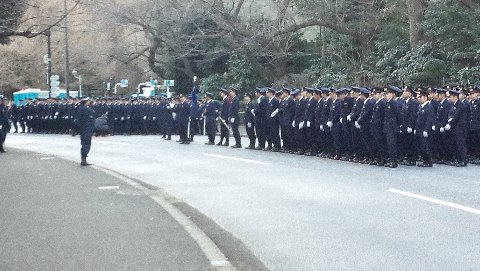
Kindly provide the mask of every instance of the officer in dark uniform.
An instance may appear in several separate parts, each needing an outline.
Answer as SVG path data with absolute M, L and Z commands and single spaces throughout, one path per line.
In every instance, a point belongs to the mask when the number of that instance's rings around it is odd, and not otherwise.
M 315 156 L 317 147 L 316 146 L 317 137 L 316 139 L 315 120 L 315 112 L 318 102 L 314 97 L 315 89 L 307 87 L 305 88 L 306 94 L 306 102 L 307 104 L 305 110 L 305 115 L 303 120 L 305 132 L 305 155 L 310 156 Z
M 371 134 L 370 129 L 371 120 L 375 103 L 375 101 L 370 95 L 370 90 L 366 88 L 360 88 L 361 94 L 365 99 L 362 110 L 361 109 L 360 115 L 358 119 L 354 124 L 356 129 L 360 130 L 361 141 L 365 150 L 365 159 L 358 161 L 363 164 L 368 164 L 372 163 L 375 158 L 376 152 L 375 154 L 375 150 L 374 141 L 370 139 L 373 138 Z
M 266 95 L 266 97 L 268 100 L 267 121 L 266 125 L 267 133 L 267 141 L 268 145 L 265 150 L 277 152 L 281 150 L 279 129 L 280 127 L 278 114 L 280 106 L 280 102 L 276 97 L 276 95 L 280 94 L 280 90 L 278 93 L 274 88 L 268 88 Z
M 435 115 L 434 109 L 432 105 L 428 102 L 428 97 L 429 95 L 427 91 L 420 91 L 417 95 L 417 99 L 419 104 L 414 131 L 414 134 L 417 140 L 417 145 L 419 146 L 422 159 L 422 162 L 418 163 L 417 166 L 422 167 L 432 167 L 432 156 L 430 148 L 430 142 L 429 137 L 431 134 L 431 127 L 434 121 Z
M 209 141 L 205 144 L 208 145 L 214 145 L 215 138 L 217 127 L 216 120 L 218 116 L 217 109 L 217 105 L 213 100 L 213 94 L 209 92 L 205 92 L 205 110 L 203 114 L 205 121 L 205 128 L 207 136 Z
M 221 123 L 220 124 L 220 140 L 218 144 L 216 145 L 221 146 L 229 146 L 229 132 L 228 123 L 227 123 L 229 118 L 230 104 L 228 97 L 228 91 L 225 89 L 221 88 L 219 93 L 222 99 L 221 104 L 219 115 Z M 224 139 L 225 139 L 225 143 L 223 144 Z
M 307 107 L 307 102 L 304 98 L 300 90 L 296 89 L 291 91 L 296 103 L 296 107 L 294 119 L 292 126 L 295 130 L 295 144 L 297 148 L 295 154 L 299 155 L 303 155 L 306 149 L 305 134 L 304 125 L 305 111 Z
M 374 165 L 383 166 L 387 163 L 385 162 L 386 148 L 386 140 L 383 132 L 383 128 L 385 115 L 386 102 L 383 96 L 383 89 L 379 87 L 376 87 L 372 89 L 373 98 L 375 102 L 373 108 L 370 124 L 370 133 L 372 137 L 373 141 L 373 145 L 374 159 L 369 165 Z
M 333 152 L 334 154 L 333 140 L 331 132 L 327 124 L 330 114 L 330 110 L 333 100 L 330 96 L 331 89 L 325 87 L 321 88 L 322 94 L 322 101 L 323 107 L 320 114 L 319 119 L 319 126 L 320 144 L 322 152 L 316 156 L 326 158 L 334 158 Z
M 95 126 L 95 111 L 88 107 L 91 103 L 90 98 L 86 97 L 81 100 L 80 105 L 77 110 L 76 121 L 78 129 L 80 134 L 81 144 L 81 166 L 87 166 L 91 164 L 86 161 L 86 159 L 90 150 L 91 146 L 92 137 L 94 132 Z
M 405 157 L 405 161 L 401 161 L 402 165 L 410 166 L 414 166 L 416 163 L 416 150 L 415 137 L 413 133 L 419 107 L 418 102 L 414 99 L 415 93 L 413 87 L 405 86 L 403 94 L 404 102 L 401 107 L 402 119 L 400 130 L 400 136 L 399 141 L 401 145 L 403 153 L 401 155 Z
M 452 131 L 452 136 L 455 143 L 455 150 L 456 162 L 449 164 L 459 167 L 466 167 L 468 162 L 467 149 L 466 142 L 468 127 L 469 118 L 468 113 L 468 109 L 464 103 L 458 98 L 462 90 L 458 88 L 454 88 L 448 92 L 450 102 L 453 104 L 449 112 L 448 117 L 448 121 L 444 128 L 447 131 Z
M 475 87 L 470 89 L 471 93 L 470 94 L 471 99 L 470 100 L 470 122 L 471 142 L 472 154 L 474 158 L 470 163 L 476 164 L 480 164 L 480 99 L 479 95 L 480 89 L 479 87 Z
M 384 119 L 383 131 L 385 135 L 387 144 L 388 154 L 388 163 L 384 166 L 394 168 L 398 167 L 398 136 L 400 129 L 400 125 L 402 121 L 401 109 L 399 104 L 396 100 L 396 97 L 400 96 L 402 92 L 400 88 L 393 86 L 389 86 L 385 89 L 386 93 L 386 103 Z
M 339 98 L 341 102 L 340 119 L 342 130 L 342 139 L 344 154 L 341 158 L 342 161 L 353 161 L 354 148 L 351 127 L 350 123 L 347 118 L 351 112 L 355 103 L 354 99 L 348 95 L 349 91 L 348 89 L 344 89 L 344 91 L 339 94 Z
M 240 100 L 238 96 L 237 95 L 237 89 L 233 87 L 231 87 L 229 93 L 229 95 L 231 100 L 231 104 L 229 108 L 229 116 L 228 120 L 229 120 L 232 131 L 233 136 L 235 140 L 235 145 L 232 146 L 232 148 L 241 148 L 241 139 L 239 129 L 240 118 L 239 115 Z
M 452 156 L 454 156 L 453 149 L 453 143 L 451 133 L 451 131 L 445 130 L 445 127 L 448 122 L 448 115 L 452 106 L 450 102 L 447 97 L 447 89 L 441 88 L 437 88 L 437 95 L 438 103 L 437 109 L 435 113 L 434 121 L 432 125 L 432 129 L 433 133 L 431 137 L 431 146 L 433 158 L 435 158 L 436 163 L 443 164 L 452 162 Z
M 338 98 L 338 94 L 347 91 L 344 89 L 339 88 L 338 90 L 332 91 L 330 95 L 332 102 L 330 109 L 329 118 L 328 116 L 327 126 L 330 130 L 333 138 L 334 151 L 335 151 L 333 159 L 340 160 L 342 157 L 344 149 L 343 150 L 342 133 L 342 129 L 340 120 L 341 114 L 342 101 Z
M 292 89 L 287 88 L 283 88 L 283 98 L 281 102 L 279 111 L 280 117 L 281 137 L 283 144 L 282 148 L 282 152 L 293 152 L 295 149 L 294 128 L 292 127 L 292 123 L 294 119 L 295 113 L 295 101 L 291 95 Z
M 364 159 L 366 155 L 366 150 L 363 143 L 360 130 L 355 128 L 355 123 L 359 118 L 366 98 L 365 95 L 362 95 L 362 88 L 358 87 L 353 87 L 352 89 L 351 96 L 354 100 L 354 104 L 352 109 L 350 113 L 346 118 L 351 130 L 352 136 L 352 145 L 354 156 L 351 161 L 354 162 L 358 162 Z
M 268 88 L 262 88 L 256 87 L 257 106 L 251 111 L 255 117 L 255 129 L 258 140 L 258 145 L 255 150 L 264 150 L 267 138 L 267 127 L 266 129 L 267 121 L 267 117 L 269 102 L 265 95 Z
M 249 146 L 245 148 L 248 149 L 255 149 L 255 143 L 256 139 L 255 130 L 255 117 L 252 112 L 255 108 L 255 107 L 252 101 L 253 95 L 249 93 L 245 93 L 244 100 L 246 104 L 246 108 L 245 112 L 244 121 L 247 134 L 249 138 Z
M 188 144 L 190 143 L 188 137 L 188 124 L 190 116 L 190 106 L 185 96 L 180 96 L 180 100 L 176 107 L 175 106 L 174 111 L 176 114 L 176 119 L 178 126 L 180 138 L 179 141 L 180 144 Z
M 8 113 L 8 109 L 6 104 L 7 102 L 7 98 L 1 95 L 0 96 L 0 153 L 5 153 L 5 150 L 3 146 L 5 142 L 7 134 L 10 130 L 10 126 Z
M 15 132 L 13 133 L 18 133 L 18 123 L 20 115 L 20 109 L 17 107 L 15 103 L 12 103 L 12 104 L 10 108 L 8 114 L 9 112 L 9 117 L 13 126 L 15 130 Z

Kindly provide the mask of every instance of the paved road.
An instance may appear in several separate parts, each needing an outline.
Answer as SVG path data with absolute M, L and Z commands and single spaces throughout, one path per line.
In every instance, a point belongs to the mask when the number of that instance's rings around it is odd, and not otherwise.
M 118 179 L 91 168 L 81 168 L 73 163 L 39 154 L 8 150 L 7 154 L 0 155 L 1 170 L 0 176 L 0 270 L 154 270 L 191 271 L 210 270 L 210 263 L 196 243 L 170 215 L 146 195 Z
M 436 166 L 430 169 L 400 167 L 396 169 L 389 169 L 309 157 L 204 145 L 206 138 L 198 137 L 192 145 L 179 145 L 172 141 L 168 142 L 154 136 L 114 137 L 94 139 L 90 161 L 162 188 L 196 208 L 241 240 L 272 270 L 480 270 L 480 232 L 477 227 L 480 223 L 480 167 L 455 168 L 446 166 Z M 7 147 L 24 148 L 39 152 L 58 155 L 75 161 L 79 161 L 79 139 L 67 136 L 49 135 L 12 135 L 7 138 Z

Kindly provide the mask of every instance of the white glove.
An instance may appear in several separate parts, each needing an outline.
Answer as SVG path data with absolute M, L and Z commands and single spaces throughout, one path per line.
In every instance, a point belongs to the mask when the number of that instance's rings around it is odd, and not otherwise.
M 121 117 L 122 122 L 124 119 L 124 117 Z
M 58 116 L 59 114 L 59 112 L 57 112 L 56 111 L 55 116 Z
M 0 131 L 3 127 L 2 124 L 1 126 L 0 124 Z
M 255 114 L 255 109 L 252 109 L 251 112 L 254 116 Z
M 340 118 L 340 123 L 343 124 L 343 118 Z
M 432 131 L 435 131 L 436 130 L 436 126 L 434 124 L 432 127 Z
M 411 134 L 413 131 L 414 130 L 410 127 L 407 127 L 407 133 Z
M 307 121 L 307 127 L 310 128 L 311 126 L 311 122 L 309 121 Z
M 219 121 L 219 117 L 218 118 L 217 116 L 216 121 Z
M 270 116 L 273 118 L 274 117 L 278 114 L 279 110 L 277 108 L 276 110 L 272 112 Z
M 300 130 L 303 129 L 304 125 L 304 122 L 303 121 L 299 123 L 299 128 Z
M 332 126 L 333 128 L 333 122 L 332 121 L 328 121 L 327 124 L 327 126 L 331 128 Z
M 57 116 L 55 114 L 54 119 L 57 119 Z
M 292 127 L 295 128 L 295 121 L 292 122 Z
M 116 121 L 119 119 L 117 118 L 113 119 Z M 146 119 L 146 117 L 143 118 Z
M 423 137 L 427 138 L 428 136 L 428 132 L 426 131 L 423 132 Z
M 449 121 L 447 122 L 450 122 L 454 119 L 451 118 L 447 120 Z
M 68 120 L 69 118 L 69 116 L 67 116 L 64 118 Z
M 444 128 L 446 131 L 449 131 L 451 128 L 450 124 L 446 124 Z
M 156 120 L 156 117 L 151 118 L 154 120 Z
M 355 127 L 358 129 L 362 128 L 361 127 L 359 123 L 358 122 L 357 120 L 355 123 Z
M 416 135 L 416 130 L 414 130 L 414 135 Z
M 235 122 L 235 118 L 231 118 L 230 121 L 232 124 Z
M 348 115 L 347 118 L 348 121 L 351 121 L 351 115 Z
M 323 131 L 324 131 L 324 126 L 322 125 L 320 125 L 320 130 Z
M 176 116 L 176 113 L 172 113 L 172 116 L 175 120 Z
M 440 130 L 441 133 L 444 133 L 445 132 L 445 128 L 443 127 L 441 127 Z
M 131 117 L 127 117 L 127 119 L 131 119 Z
M 144 116 L 143 119 L 146 120 L 147 118 L 148 117 Z
M 252 127 L 252 123 L 248 122 L 250 123 L 247 123 L 247 127 L 250 128 Z

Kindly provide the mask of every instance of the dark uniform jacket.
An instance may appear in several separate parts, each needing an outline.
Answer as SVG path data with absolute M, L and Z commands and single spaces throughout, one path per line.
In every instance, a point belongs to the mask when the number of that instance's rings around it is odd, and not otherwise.
M 94 110 L 83 105 L 80 105 L 77 111 L 77 116 L 76 118 L 78 127 L 80 134 L 93 134 L 95 127 L 95 114 Z
M 423 132 L 430 132 L 432 126 L 434 122 L 435 116 L 435 111 L 433 107 L 430 103 L 426 102 L 428 103 L 424 106 L 419 106 L 416 119 L 416 123 L 414 128 L 417 136 L 423 136 Z

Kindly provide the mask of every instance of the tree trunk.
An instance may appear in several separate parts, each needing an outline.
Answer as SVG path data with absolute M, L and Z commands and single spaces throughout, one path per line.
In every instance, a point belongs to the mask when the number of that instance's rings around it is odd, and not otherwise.
M 421 24 L 424 18 L 424 11 L 427 4 L 425 0 L 406 0 L 408 14 L 410 29 L 410 48 L 415 49 L 420 43 L 423 37 L 423 34 L 420 28 L 420 24 Z

